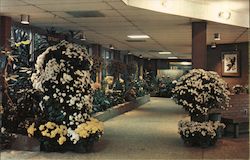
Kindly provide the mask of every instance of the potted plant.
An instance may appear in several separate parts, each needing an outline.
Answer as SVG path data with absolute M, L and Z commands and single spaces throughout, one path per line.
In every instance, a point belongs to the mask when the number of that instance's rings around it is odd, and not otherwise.
M 89 56 L 86 49 L 78 45 L 62 41 L 61 43 L 50 47 L 37 58 L 37 61 L 35 66 L 36 72 L 32 74 L 31 80 L 34 88 L 42 93 L 42 99 L 39 105 L 42 110 L 42 115 L 30 124 L 27 128 L 27 132 L 28 136 L 37 138 L 41 143 L 41 148 L 45 151 L 68 151 L 68 150 L 80 152 L 88 151 L 96 140 L 100 139 L 103 133 L 103 124 L 96 119 L 92 118 L 89 114 L 92 112 L 93 90 L 91 86 L 92 82 L 91 77 L 90 79 L 93 61 Z
M 192 118 L 199 117 L 207 117 L 202 119 L 206 120 L 208 118 L 207 115 L 211 109 L 226 109 L 231 106 L 229 104 L 230 96 L 229 98 L 230 93 L 228 89 L 227 83 L 222 79 L 220 77 L 216 72 L 210 71 L 206 71 L 202 69 L 193 69 L 188 73 L 182 76 L 175 84 L 175 88 L 172 90 L 173 94 L 173 98 L 176 102 L 178 104 L 183 106 L 185 110 L 189 112 L 189 113 Z
M 215 144 L 218 137 L 218 130 L 226 126 L 219 122 L 219 117 L 215 118 L 213 117 L 219 115 L 217 111 L 221 109 L 226 109 L 231 106 L 229 106 L 229 97 L 230 93 L 227 86 L 227 83 L 223 80 L 220 77 L 216 72 L 210 71 L 206 71 L 202 69 L 193 69 L 186 74 L 182 76 L 179 80 L 175 82 L 175 88 L 171 91 L 173 91 L 173 98 L 177 104 L 182 105 L 191 117 L 191 121 L 187 122 L 179 121 L 179 133 L 185 142 L 188 142 L 193 144 L 197 144 L 201 146 L 207 146 Z M 209 116 L 210 111 L 213 110 L 212 114 Z

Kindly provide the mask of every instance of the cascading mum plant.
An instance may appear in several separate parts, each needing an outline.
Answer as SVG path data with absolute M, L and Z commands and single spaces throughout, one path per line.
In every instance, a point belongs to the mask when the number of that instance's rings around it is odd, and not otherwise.
M 89 116 L 92 111 L 93 91 L 91 84 L 90 72 L 92 68 L 93 62 L 89 56 L 85 48 L 77 45 L 63 41 L 57 45 L 50 47 L 38 57 L 35 67 L 37 72 L 32 75 L 31 79 L 33 83 L 33 87 L 43 93 L 43 98 L 39 105 L 43 111 L 43 116 L 38 120 L 32 123 L 27 129 L 28 135 L 36 137 L 41 141 L 44 146 L 43 150 L 63 150 L 69 146 L 73 146 L 76 144 L 87 147 L 102 136 L 103 132 L 103 124 L 97 120 Z
M 182 76 L 175 84 L 175 88 L 172 90 L 173 94 L 173 98 L 177 104 L 181 105 L 188 111 L 190 115 L 207 115 L 210 109 L 226 109 L 231 106 L 229 106 L 229 102 L 230 98 L 229 97 L 230 93 L 228 89 L 227 83 L 215 72 L 211 71 L 206 71 L 202 69 L 193 69 L 188 73 Z

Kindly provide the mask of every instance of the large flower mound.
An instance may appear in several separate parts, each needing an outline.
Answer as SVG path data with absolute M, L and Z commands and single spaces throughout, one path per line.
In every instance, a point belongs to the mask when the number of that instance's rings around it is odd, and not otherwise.
M 55 141 L 61 145 L 68 141 L 74 144 L 78 143 L 82 139 L 92 138 L 99 139 L 103 133 L 103 127 L 102 123 L 95 119 L 90 117 L 90 112 L 92 111 L 93 91 L 91 87 L 92 82 L 90 76 L 90 72 L 92 68 L 93 62 L 89 56 L 86 49 L 78 45 L 63 41 L 57 45 L 49 47 L 48 49 L 37 58 L 37 62 L 35 66 L 36 72 L 32 75 L 31 79 L 33 83 L 33 87 L 43 93 L 43 99 L 39 104 L 43 111 L 44 115 L 37 121 L 33 123 L 30 126 L 27 131 L 29 136 L 35 136 L 49 140 Z
M 172 91 L 173 93 L 173 97 L 176 102 L 181 105 L 191 114 L 200 114 L 205 115 L 208 113 L 209 109 L 215 108 L 222 109 L 227 109 L 229 106 L 229 99 L 230 101 L 229 95 L 230 93 L 227 86 L 227 83 L 222 79 L 220 77 L 216 72 L 210 71 L 206 71 L 202 69 L 193 69 L 188 73 L 184 75 L 176 82 L 175 87 Z

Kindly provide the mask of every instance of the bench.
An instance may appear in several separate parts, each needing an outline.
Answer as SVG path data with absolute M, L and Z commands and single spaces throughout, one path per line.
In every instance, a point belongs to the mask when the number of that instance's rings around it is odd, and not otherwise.
M 248 132 L 249 126 L 249 121 L 248 117 L 244 116 L 246 117 L 222 117 L 221 122 L 225 124 L 226 126 L 226 128 L 224 130 L 224 135 L 228 133 L 229 131 L 228 129 L 230 125 L 233 126 L 233 134 L 234 138 L 238 138 L 240 133 L 240 125 L 244 125 L 245 123 L 247 131 L 245 132 Z

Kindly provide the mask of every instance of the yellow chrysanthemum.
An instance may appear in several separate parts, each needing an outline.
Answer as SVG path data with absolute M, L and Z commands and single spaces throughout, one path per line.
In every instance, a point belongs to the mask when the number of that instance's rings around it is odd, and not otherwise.
M 34 133 L 37 129 L 35 127 L 35 123 L 32 123 L 32 126 L 31 124 L 27 130 L 29 138 L 30 137 L 34 135 Z
M 66 137 L 62 136 L 56 141 L 60 144 L 58 145 L 61 145 L 66 141 Z
M 40 131 L 42 131 L 46 128 L 45 127 L 44 125 L 40 125 L 39 128 Z

